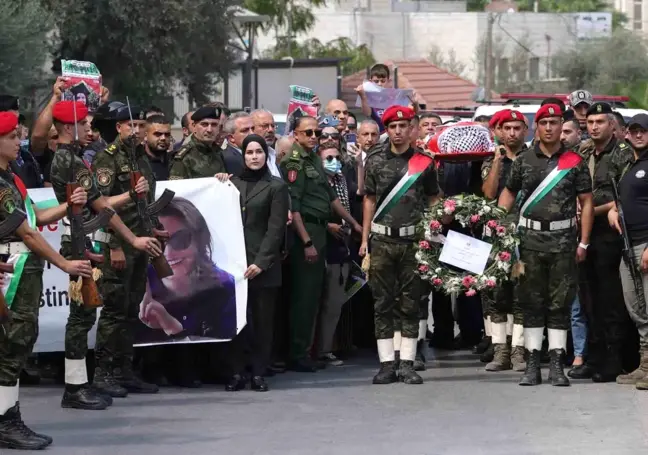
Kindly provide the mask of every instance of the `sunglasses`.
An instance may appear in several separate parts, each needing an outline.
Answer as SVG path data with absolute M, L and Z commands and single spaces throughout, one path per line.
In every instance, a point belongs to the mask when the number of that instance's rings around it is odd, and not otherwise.
M 321 133 L 320 137 L 323 139 L 331 139 L 338 140 L 340 137 L 340 133 L 338 132 L 334 132 L 332 133 Z
M 326 161 L 331 162 L 334 160 L 340 161 L 340 158 L 337 156 L 327 156 L 326 159 Z
M 175 250 L 183 250 L 188 249 L 192 242 L 192 233 L 187 229 L 181 229 L 172 234 L 167 242 L 170 247 Z
M 302 133 L 306 136 L 308 137 L 312 137 L 314 136 L 318 138 L 322 135 L 322 131 L 318 129 L 308 129 L 306 130 L 296 131 Z
M 357 125 L 355 124 L 348 124 L 347 127 L 349 130 L 355 130 L 357 129 Z

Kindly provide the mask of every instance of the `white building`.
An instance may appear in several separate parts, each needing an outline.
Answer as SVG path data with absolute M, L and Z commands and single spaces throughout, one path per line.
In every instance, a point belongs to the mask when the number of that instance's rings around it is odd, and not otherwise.
M 644 33 L 648 32 L 648 0 L 609 0 L 610 5 L 616 10 L 624 14 L 628 19 L 627 28 L 632 30 L 644 32 Z

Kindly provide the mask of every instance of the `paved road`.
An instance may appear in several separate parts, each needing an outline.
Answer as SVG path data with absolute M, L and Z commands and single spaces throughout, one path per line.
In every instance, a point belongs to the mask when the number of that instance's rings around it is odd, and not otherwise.
M 56 442 L 45 452 L 49 455 L 253 455 L 384 455 L 487 455 L 586 454 L 635 455 L 648 452 L 648 395 L 629 387 L 612 384 L 575 383 L 571 388 L 555 388 L 547 385 L 531 388 L 517 387 L 518 373 L 486 373 L 475 357 L 464 352 L 451 354 L 440 352 L 428 364 L 424 386 L 399 385 L 373 386 L 369 383 L 376 369 L 372 358 L 365 357 L 338 368 L 331 368 L 315 374 L 288 373 L 270 380 L 272 390 L 266 394 L 247 391 L 227 393 L 216 387 L 196 390 L 164 389 L 159 395 L 141 396 L 118 400 L 110 410 L 97 412 L 64 410 L 59 407 L 60 389 L 49 387 L 25 388 L 22 393 L 23 415 L 34 429 L 52 435 Z

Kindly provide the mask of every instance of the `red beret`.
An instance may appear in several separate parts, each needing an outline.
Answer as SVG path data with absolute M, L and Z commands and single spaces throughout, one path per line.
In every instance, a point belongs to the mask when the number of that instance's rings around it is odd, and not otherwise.
M 393 105 L 395 106 L 391 106 L 384 111 L 382 118 L 382 122 L 385 126 L 392 121 L 405 120 L 410 120 L 414 118 L 415 112 L 411 108 L 397 105 Z
M 0 136 L 6 135 L 15 130 L 18 124 L 18 116 L 11 112 L 5 111 L 0 113 Z
M 53 118 L 57 121 L 66 124 L 71 124 L 75 123 L 75 119 L 74 104 L 76 104 L 76 118 L 77 122 L 84 119 L 88 114 L 88 110 L 84 103 L 77 101 L 60 101 L 55 104 L 53 110 Z
M 537 122 L 545 118 L 552 117 L 562 117 L 563 113 L 559 105 L 553 104 L 547 104 L 540 107 L 540 109 L 536 112 L 534 121 Z
M 503 115 L 507 114 L 510 110 L 509 109 L 505 109 L 497 112 L 492 116 L 489 122 L 489 128 L 493 129 L 497 127 L 501 122 L 500 120 Z
M 506 110 L 500 115 L 499 120 L 500 125 L 507 122 L 511 122 L 516 121 L 525 122 L 525 116 L 521 112 L 514 110 Z

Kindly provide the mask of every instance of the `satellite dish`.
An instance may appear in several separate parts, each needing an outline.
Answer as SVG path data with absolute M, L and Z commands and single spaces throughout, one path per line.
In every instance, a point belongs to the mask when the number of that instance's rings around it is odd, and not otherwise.
M 486 100 L 485 99 L 486 91 L 484 87 L 478 87 L 473 90 L 471 97 L 471 101 L 478 102 Z

